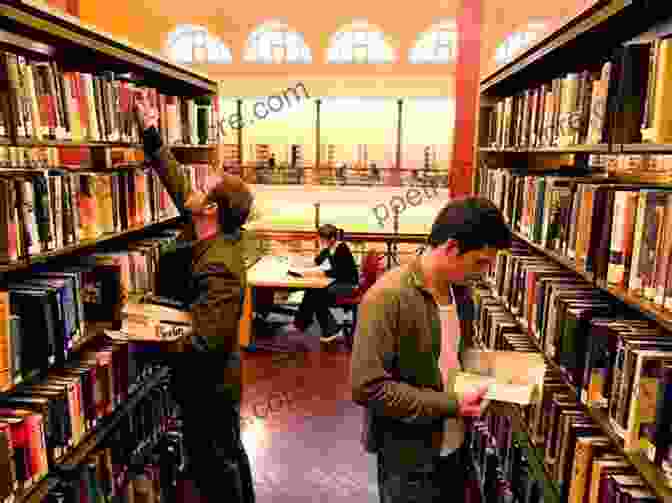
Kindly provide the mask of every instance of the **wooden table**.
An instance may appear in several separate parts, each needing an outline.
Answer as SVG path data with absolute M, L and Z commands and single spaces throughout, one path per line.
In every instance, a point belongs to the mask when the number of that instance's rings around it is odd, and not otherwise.
M 334 280 L 330 278 L 297 278 L 286 273 L 290 263 L 297 262 L 305 258 L 290 255 L 285 257 L 270 255 L 263 257 L 247 271 L 247 281 L 242 314 L 239 326 L 239 341 L 242 348 L 253 348 L 252 335 L 252 322 L 254 310 L 253 289 L 258 288 L 299 289 L 325 288 Z

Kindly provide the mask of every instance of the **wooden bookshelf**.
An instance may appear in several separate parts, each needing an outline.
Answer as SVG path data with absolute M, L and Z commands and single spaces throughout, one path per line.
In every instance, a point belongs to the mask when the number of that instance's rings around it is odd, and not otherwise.
M 493 147 L 480 147 L 478 151 L 485 153 L 491 152 L 494 153 L 517 153 L 540 154 L 561 154 L 584 153 L 601 153 L 603 154 L 620 152 L 620 145 L 596 144 L 598 145 L 577 145 L 565 147 L 550 147 L 528 148 L 521 148 L 509 147 L 505 148 Z
M 26 0 L 20 1 L 13 0 L 0 6 L 0 29 L 19 38 L 14 40 L 10 37 L 3 37 L 0 42 L 14 50 L 24 52 L 27 48 L 18 42 L 27 40 L 39 45 L 40 52 L 55 59 L 65 68 L 76 68 L 80 70 L 103 68 L 107 70 L 137 73 L 145 84 L 181 96 L 196 96 L 204 94 L 215 94 L 218 90 L 217 82 L 204 75 L 174 63 L 145 49 L 100 31 L 96 27 L 84 24 L 80 20 L 39 3 Z
M 630 293 L 619 288 L 608 286 L 598 281 L 596 286 L 622 301 L 622 302 L 635 309 L 651 320 L 655 321 L 667 330 L 672 332 L 672 313 L 662 308 L 651 301 L 635 296 Z
M 580 276 L 593 286 L 611 295 L 630 307 L 638 311 L 648 318 L 658 323 L 667 330 L 672 331 L 672 312 L 666 310 L 648 300 L 632 294 L 622 289 L 607 285 L 604 282 L 595 280 L 592 273 L 580 270 L 572 260 L 542 246 L 532 241 L 518 232 L 513 231 L 514 236 L 525 243 L 532 248 L 541 253 Z
M 68 468 L 66 467 L 80 464 L 94 448 L 102 443 L 113 432 L 124 417 L 129 414 L 142 399 L 168 375 L 168 369 L 162 368 L 146 379 L 127 401 L 119 405 L 112 414 L 102 419 L 71 452 L 65 455 L 62 459 L 57 461 L 60 468 Z
M 82 142 L 63 140 L 44 140 L 40 141 L 20 140 L 14 142 L 5 138 L 0 138 L 0 146 L 33 147 L 48 147 L 71 148 L 128 148 L 142 150 L 143 148 L 142 144 L 137 143 L 119 142 Z M 174 144 L 169 147 L 173 150 L 214 150 L 218 145 L 210 144 L 202 145 L 198 144 L 194 145 L 188 144 Z
M 169 226 L 177 223 L 180 218 L 168 218 L 140 226 L 136 227 L 117 233 L 107 234 L 91 240 L 83 240 L 75 244 L 41 254 L 31 256 L 26 260 L 16 262 L 7 264 L 0 264 L 0 273 L 4 273 L 17 271 L 26 270 L 35 265 L 45 263 L 51 260 L 68 255 L 79 254 L 86 252 L 103 244 L 112 244 L 113 241 L 131 238 L 136 234 L 142 233 L 148 230 L 158 228 L 158 226 Z
M 549 250 L 516 231 L 512 230 L 512 234 L 518 239 L 524 242 L 532 248 L 554 260 L 561 265 L 569 269 L 590 283 L 594 283 L 594 277 L 592 273 L 580 270 L 571 259 L 551 250 Z
M 601 117 L 594 117 L 593 100 L 601 95 L 583 94 L 590 102 L 591 108 L 577 100 L 577 106 L 552 111 L 568 114 L 579 114 L 583 126 L 569 126 L 569 115 L 565 117 L 565 126 L 556 116 L 548 122 L 547 116 L 532 115 L 546 111 L 547 99 L 555 93 L 572 92 L 578 79 L 577 89 L 592 93 L 595 82 L 602 82 L 604 64 L 610 60 L 615 68 L 621 63 L 619 50 L 628 42 L 640 37 L 640 41 L 652 40 L 662 35 L 662 30 L 653 28 L 672 19 L 672 4 L 647 0 L 597 0 L 563 25 L 533 44 L 511 61 L 482 79 L 480 86 L 479 134 L 475 164 L 479 167 L 473 180 L 474 194 L 484 187 L 501 197 L 514 187 L 524 190 L 520 182 L 487 174 L 489 169 L 504 171 L 510 167 L 519 168 L 517 175 L 542 177 L 549 168 L 560 174 L 567 163 L 583 166 L 592 154 L 608 156 L 610 176 L 600 173 L 594 177 L 575 178 L 577 183 L 612 184 L 613 188 L 631 186 L 628 190 L 670 188 L 669 176 L 661 168 L 663 160 L 648 164 L 657 154 L 672 155 L 672 144 L 637 142 L 642 118 L 636 118 L 610 94 Z M 568 257 L 541 244 L 514 230 L 513 235 L 532 249 L 586 281 L 588 285 L 637 311 L 666 330 L 672 331 L 672 313 L 653 302 L 606 283 Z M 586 405 L 586 411 L 648 484 L 660 501 L 672 502 L 672 491 L 660 468 L 653 464 L 641 453 L 624 449 L 623 442 L 612 428 L 604 410 Z M 544 353 L 527 326 L 514 316 L 540 352 Z M 608 118 L 589 134 L 585 125 L 604 117 Z M 647 88 L 637 91 L 628 91 L 642 99 L 641 107 L 647 98 Z M 595 142 L 598 135 L 604 143 L 554 146 L 568 142 Z M 566 89 L 567 74 L 573 74 L 574 83 Z M 648 168 L 637 172 L 636 161 Z M 627 166 L 621 167 L 623 156 L 629 156 Z M 557 162 L 552 167 L 548 161 L 556 158 Z M 573 157 L 559 157 L 566 154 L 577 154 Z M 483 186 L 479 177 L 487 177 Z M 612 165 L 615 156 L 618 165 Z
M 558 488 L 550 474 L 545 463 L 543 461 L 543 452 L 543 444 L 538 446 L 530 427 L 530 426 L 524 418 L 520 406 L 515 404 L 507 404 L 494 402 L 489 405 L 490 409 L 496 408 L 495 413 L 498 413 L 510 415 L 513 420 L 514 428 L 526 438 L 530 452 L 529 455 L 534 458 L 534 466 L 537 476 L 543 477 L 544 487 L 545 492 L 550 501 L 557 503 L 561 502 Z M 479 335 L 477 343 L 481 350 L 489 350 Z M 501 302 L 501 299 L 492 291 L 492 287 L 488 284 L 487 286 L 495 297 Z M 539 348 L 537 343 L 532 336 L 532 341 L 539 352 L 543 353 Z
M 602 57 L 612 49 L 646 31 L 670 11 L 670 7 L 658 2 L 623 0 L 596 0 L 594 4 L 570 20 L 564 25 L 541 39 L 508 63 L 500 67 L 480 81 L 480 93 L 490 95 L 504 95 L 527 82 L 542 81 L 552 75 L 558 75 L 566 68 L 591 62 Z
M 205 75 L 84 23 L 34 0 L 8 0 L 0 4 L 0 51 L 27 58 L 28 64 L 54 61 L 55 65 L 34 65 L 62 78 L 51 88 L 36 80 L 24 85 L 34 88 L 14 86 L 2 97 L 3 137 L 0 141 L 1 147 L 79 149 L 90 149 L 92 168 L 142 168 L 142 155 L 130 152 L 125 166 L 112 166 L 113 149 L 143 150 L 130 123 L 129 96 L 135 86 L 154 88 L 158 104 L 163 105 L 165 96 L 176 96 L 180 102 L 219 93 L 219 83 Z M 129 390 L 130 398 L 117 406 L 112 414 L 104 418 L 58 461 L 45 478 L 11 497 L 12 502 L 40 503 L 58 478 L 80 464 L 113 433 L 140 401 L 169 374 L 165 366 Z M 143 188 L 142 192 L 133 190 L 134 195 L 144 192 L 152 205 L 143 208 L 146 222 L 150 212 L 153 220 L 120 232 L 109 233 L 12 262 L 0 264 L 0 279 L 20 282 L 25 272 L 29 274 L 43 264 L 57 265 L 60 259 L 107 249 L 111 245 L 121 245 L 129 240 L 144 237 L 147 232 L 177 225 L 181 218 L 156 218 L 166 209 Z M 43 119 L 33 123 L 49 130 L 44 141 L 27 128 L 23 130 L 16 112 L 23 96 L 31 91 L 39 97 L 55 97 L 58 111 L 55 125 Z M 207 162 L 217 144 L 194 144 L 171 145 L 178 160 L 189 162 Z M 60 233 L 38 234 L 40 242 L 65 242 L 65 222 L 57 220 L 65 213 L 65 201 L 59 206 L 51 200 L 40 208 L 48 208 L 50 226 L 58 226 Z M 207 138 L 212 143 L 212 132 L 203 133 L 203 123 L 197 118 L 186 130 L 170 137 L 194 142 Z M 78 352 L 99 336 L 100 330 L 92 329 L 74 342 L 73 352 Z M 71 85 L 65 86 L 65 72 L 88 74 L 89 81 L 98 79 L 99 88 L 88 94 L 83 76 L 66 76 Z M 100 121 L 100 136 L 90 130 L 84 135 L 84 127 L 89 125 L 89 108 Z M 128 141 L 72 141 L 65 138 L 86 138 L 121 139 Z M 2 65 L 24 64 L 13 56 L 7 56 Z M 116 89 L 124 88 L 124 93 L 113 93 L 111 81 L 115 81 Z M 73 222 L 88 226 L 94 217 Z M 72 114 L 82 106 L 88 111 L 81 116 Z M 113 215 L 121 220 L 119 208 L 112 208 Z M 12 162 L 23 162 L 23 158 L 9 156 Z M 135 208 L 126 202 L 132 210 L 127 217 L 130 221 Z M 45 192 L 33 188 L 35 194 L 43 196 Z M 5 393 L 11 393 L 16 387 L 9 385 Z M 143 441 L 135 450 L 142 450 L 147 442 Z M 37 93 L 37 81 L 45 92 Z M 33 334 L 21 332 L 23 340 Z M 158 189 L 147 182 L 150 192 Z M 22 241 L 20 252 L 29 247 Z M 113 226 L 105 223 L 105 229 L 121 228 Z M 75 96 L 74 106 L 67 96 Z M 195 107 L 196 103 L 188 101 L 187 106 Z M 29 114 L 35 117 L 34 107 Z
M 668 154 L 672 153 L 672 144 L 665 144 L 643 143 L 638 144 L 626 144 L 622 145 L 622 152 L 627 154 L 628 153 L 638 154 L 651 153 L 655 153 Z
M 91 452 L 105 440 L 115 429 L 124 417 L 129 414 L 142 399 L 169 374 L 166 368 L 157 371 L 143 382 L 140 386 L 126 402 L 118 406 L 112 414 L 102 419 L 100 423 L 90 430 L 78 445 L 74 448 L 60 460 L 57 460 L 58 465 L 56 469 L 57 473 L 71 470 L 77 465 L 83 462 Z M 16 503 L 41 503 L 49 490 L 53 485 L 54 479 L 48 476 L 35 484 L 22 495 L 17 496 Z
M 521 321 L 519 317 L 512 313 L 509 306 L 492 290 L 492 286 L 488 285 L 493 296 L 509 311 L 523 333 L 526 334 L 539 353 L 543 355 L 548 365 L 555 369 L 562 378 L 565 384 L 597 425 L 602 429 L 616 447 L 620 454 L 627 458 L 633 466 L 659 498 L 666 503 L 672 503 L 672 488 L 668 487 L 660 472 L 660 470 L 640 453 L 624 449 L 623 440 L 613 429 L 604 410 L 583 403 L 575 386 L 566 379 L 565 374 L 559 365 L 553 360 L 548 357 L 534 335 L 530 333 L 526 324 Z M 525 424 L 522 416 L 518 415 L 518 420 Z

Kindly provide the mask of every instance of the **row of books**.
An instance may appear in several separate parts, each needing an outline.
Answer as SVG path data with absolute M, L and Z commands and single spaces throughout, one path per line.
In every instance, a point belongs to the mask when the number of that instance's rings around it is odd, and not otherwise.
M 564 465 L 567 478 L 563 481 L 564 488 L 559 496 L 560 500 L 570 503 L 597 503 L 619 501 L 642 503 L 656 502 L 657 498 L 648 488 L 646 483 L 625 458 L 617 453 L 607 437 L 601 435 L 587 417 L 576 410 L 565 408 L 553 417 L 557 424 L 554 438 L 558 447 L 553 461 L 560 466 Z M 545 463 L 547 471 L 553 466 L 548 457 L 539 464 L 534 446 L 530 445 L 527 434 L 518 430 L 516 423 L 511 417 L 499 414 L 487 414 L 483 421 L 475 424 L 470 435 L 473 450 L 485 465 L 489 478 L 485 490 L 495 492 L 497 498 L 489 498 L 486 491 L 486 501 L 505 501 L 506 489 L 511 488 L 516 501 L 534 503 L 551 499 L 555 493 L 547 486 L 542 472 Z M 554 439 L 549 439 L 542 450 L 548 454 L 552 449 L 548 446 Z M 554 398 L 559 405 L 562 401 L 562 395 L 555 393 Z M 506 477 L 508 484 L 501 482 Z
M 609 501 L 630 501 L 645 502 L 658 500 L 635 468 L 619 453 L 618 448 L 587 412 L 578 399 L 575 390 L 567 384 L 567 378 L 559 368 L 549 368 L 542 387 L 539 400 L 531 406 L 523 409 L 521 415 L 528 428 L 528 433 L 518 434 L 518 440 L 522 442 L 527 435 L 543 452 L 544 471 L 550 475 L 559 490 L 561 501 L 573 503 L 599 503 Z M 526 487 L 529 483 L 529 474 L 512 465 L 516 458 L 511 456 L 511 442 L 515 435 L 513 421 L 499 414 L 492 419 L 496 426 L 491 427 L 505 476 L 512 481 L 513 487 Z M 481 292 L 480 299 L 482 311 L 492 324 L 507 318 L 506 311 L 491 307 L 499 301 L 494 296 Z M 525 334 L 514 331 L 503 335 L 503 347 L 515 347 Z M 602 460 L 618 462 L 619 473 L 628 475 L 627 481 L 610 478 L 609 464 L 603 465 Z M 533 477 L 538 481 L 545 477 L 538 472 Z M 522 349 L 528 349 L 523 341 Z
M 17 491 L 26 491 L 56 468 L 66 455 L 76 448 L 90 432 L 110 414 L 139 387 L 142 381 L 157 371 L 157 364 L 146 364 L 132 353 L 134 348 L 115 343 L 84 354 L 81 360 L 49 373 L 46 377 L 31 384 L 26 384 L 0 399 L 0 470 L 0 500 Z M 153 394 L 154 407 L 165 407 L 165 401 L 159 395 Z M 134 410 L 145 411 L 143 421 L 149 421 L 153 416 L 147 416 L 146 407 Z M 131 439 L 132 428 L 127 433 Z M 129 445 L 127 439 L 122 444 Z
M 481 466 L 486 501 L 511 501 L 503 496 L 511 492 L 514 501 L 533 503 L 548 501 L 545 497 L 557 499 L 557 491 L 554 484 L 548 480 L 543 465 L 543 454 L 539 454 L 526 431 L 520 431 L 520 427 L 512 416 L 510 405 L 498 404 L 496 409 L 490 408 L 482 420 L 474 423 L 469 436 L 477 462 Z M 475 337 L 478 346 L 483 349 L 499 351 L 511 351 L 523 353 L 538 353 L 537 347 L 528 336 L 514 326 L 512 316 L 503 309 L 497 312 L 491 311 L 493 297 L 489 288 L 476 288 L 474 292 L 475 310 Z M 538 421 L 541 415 L 539 389 L 532 400 L 526 407 L 513 406 L 520 410 L 525 411 L 528 422 Z M 544 372 L 545 376 L 552 375 L 554 369 L 546 367 Z M 498 329 L 500 324 L 507 325 L 510 330 L 502 332 Z
M 515 430 L 511 416 L 487 413 L 481 420 L 473 422 L 468 431 L 466 443 L 479 468 L 484 497 L 486 502 L 508 503 L 512 502 L 541 503 L 549 492 L 546 481 L 533 447 L 529 443 L 526 434 Z
M 506 148 L 566 147 L 570 145 L 612 143 L 628 144 L 644 142 L 665 143 L 672 141 L 672 127 L 666 119 L 672 96 L 672 80 L 668 77 L 672 64 L 672 40 L 668 38 L 636 43 L 617 48 L 597 72 L 589 69 L 568 74 L 541 85 L 504 98 L 497 102 L 490 114 L 487 135 L 484 146 Z
M 79 464 L 66 467 L 61 466 L 56 477 L 57 482 L 49 491 L 44 501 L 49 503 L 60 501 L 76 501 L 86 503 L 105 501 L 157 503 L 170 500 L 170 490 L 176 481 L 180 466 L 184 464 L 181 432 L 175 428 L 173 420 L 175 412 L 166 384 L 160 384 L 132 410 L 108 441 L 96 448 Z
M 155 236 L 129 243 L 128 249 L 120 251 L 104 251 L 70 261 L 69 265 L 35 265 L 29 275 L 17 276 L 0 287 L 0 390 L 7 390 L 35 373 L 56 365 L 63 365 L 80 343 L 102 329 L 117 329 L 121 327 L 123 307 L 129 297 L 138 297 L 157 290 L 157 267 L 162 251 L 175 243 L 177 231 L 167 230 Z
M 503 339 L 527 337 L 544 350 L 548 358 L 558 364 L 558 388 L 571 394 L 574 399 L 603 412 L 615 437 L 620 437 L 621 445 L 628 450 L 642 451 L 660 468 L 664 467 L 672 445 L 670 429 L 670 412 L 668 367 L 672 356 L 663 332 L 655 323 L 625 310 L 616 300 L 605 295 L 566 270 L 523 247 L 515 247 L 511 252 L 500 254 L 493 276 L 494 287 L 492 292 L 482 296 L 478 313 L 478 327 L 484 339 L 495 346 Z M 542 425 L 544 414 L 538 412 L 528 418 L 537 439 L 547 436 Z
M 573 261 L 577 270 L 592 273 L 596 281 L 626 290 L 632 294 L 650 300 L 662 308 L 672 309 L 672 268 L 669 263 L 672 252 L 672 193 L 666 189 L 586 180 L 567 177 L 542 176 L 517 176 L 503 170 L 486 170 L 482 185 L 483 193 L 501 208 L 512 228 L 530 240 Z
M 177 216 L 178 212 L 171 198 L 156 174 L 152 170 L 136 168 L 103 172 L 72 171 L 51 169 L 42 171 L 34 169 L 16 170 L 0 170 L 0 263 L 9 263 L 85 241 L 133 229 Z M 205 190 L 216 182 L 207 164 L 193 164 L 180 167 L 192 187 Z
M 504 503 L 512 503 L 516 501 L 510 482 L 504 477 L 496 450 L 496 446 L 489 433 L 486 421 L 479 420 L 473 422 L 470 426 L 465 443 L 478 468 L 477 474 L 485 501 L 494 501 Z M 536 501 L 529 503 L 540 503 Z
M 0 199 L 3 207 L 0 231 L 2 235 L 0 251 L 7 261 L 15 260 L 57 249 L 86 240 L 96 239 L 106 234 L 117 233 L 177 214 L 166 192 L 151 172 L 138 169 L 108 173 L 73 173 L 51 170 L 45 173 L 30 171 L 0 172 Z
M 587 501 L 591 503 L 614 501 L 653 502 L 658 500 L 650 490 L 646 482 L 633 467 L 618 451 L 609 438 L 585 411 L 573 394 L 564 392 L 561 378 L 557 377 L 545 384 L 542 400 L 545 414 L 544 421 L 546 464 L 549 470 L 556 466 L 572 466 L 571 471 L 566 473 L 570 478 L 561 481 L 561 490 L 570 502 Z M 614 478 L 615 474 L 627 475 L 626 479 Z M 614 467 L 614 462 L 619 468 L 614 472 L 609 469 Z
M 666 334 L 656 323 L 624 308 L 619 301 L 598 290 L 560 266 L 523 247 L 518 247 L 499 255 L 494 274 L 494 293 L 522 324 L 522 328 L 534 338 L 549 358 L 557 362 L 564 374 L 564 378 L 576 389 L 577 398 L 595 407 L 608 409 L 613 430 L 622 439 L 627 449 L 644 449 L 653 452 L 652 461 L 660 463 L 672 444 L 665 425 L 670 423 L 668 410 L 663 397 L 660 410 L 656 410 L 657 396 L 665 397 L 666 390 L 663 379 L 665 367 L 672 355 L 667 348 Z M 656 391 L 659 384 L 664 387 L 662 391 Z
M 133 112 L 137 89 L 147 89 L 151 102 L 159 110 L 159 126 L 165 142 L 169 144 L 201 144 L 216 143 L 218 136 L 218 101 L 206 96 L 192 99 L 160 94 L 156 89 L 142 86 L 134 82 L 133 76 L 105 71 L 95 74 L 73 71 L 63 71 L 55 61 L 32 61 L 22 56 L 6 52 L 0 52 L 0 71 L 7 85 L 0 94 L 0 136 L 20 140 L 99 141 L 139 143 L 142 139 Z

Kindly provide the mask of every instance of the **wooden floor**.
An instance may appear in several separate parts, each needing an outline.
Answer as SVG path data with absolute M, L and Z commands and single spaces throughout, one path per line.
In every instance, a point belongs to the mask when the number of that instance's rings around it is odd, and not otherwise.
M 244 394 L 242 408 L 243 440 L 251 461 L 255 483 L 257 503 L 360 503 L 377 502 L 375 459 L 363 451 L 360 441 L 362 428 L 362 409 L 351 401 L 349 381 L 349 353 L 345 351 L 315 351 L 293 354 L 288 358 L 276 353 L 246 353 L 244 363 Z M 190 484 L 187 480 L 180 491 L 182 503 L 195 503 L 199 500 L 194 494 Z

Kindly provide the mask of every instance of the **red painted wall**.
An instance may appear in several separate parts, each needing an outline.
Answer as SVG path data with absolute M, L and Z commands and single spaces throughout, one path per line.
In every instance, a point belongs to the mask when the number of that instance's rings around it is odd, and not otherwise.
M 483 0 L 462 0 L 457 17 L 458 39 L 457 61 L 455 68 L 455 83 L 456 113 L 452 163 L 450 175 L 450 189 L 451 197 L 457 197 L 470 194 L 473 169 L 475 136 L 477 117 L 477 108 L 480 68 Z

